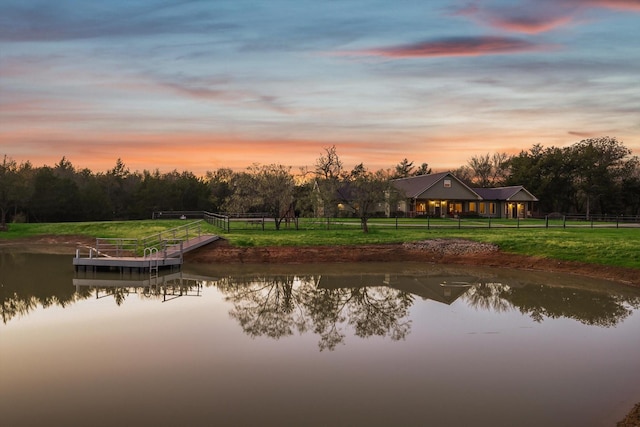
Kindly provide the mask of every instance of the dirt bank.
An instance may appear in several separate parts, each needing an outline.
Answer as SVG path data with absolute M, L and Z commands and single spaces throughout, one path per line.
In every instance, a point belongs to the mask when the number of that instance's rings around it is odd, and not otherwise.
M 199 263 L 311 263 L 334 262 L 385 262 L 414 261 L 443 264 L 472 265 L 568 273 L 617 281 L 634 286 L 640 286 L 640 269 L 603 266 L 575 262 L 563 261 L 505 253 L 491 245 L 457 239 L 437 239 L 418 243 L 404 244 L 352 245 L 336 246 L 234 247 L 224 240 L 220 240 L 200 249 L 185 254 L 185 261 Z

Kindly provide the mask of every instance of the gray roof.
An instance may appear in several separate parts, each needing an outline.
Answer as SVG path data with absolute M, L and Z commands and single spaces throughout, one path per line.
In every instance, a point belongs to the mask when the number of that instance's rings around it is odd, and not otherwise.
M 508 187 L 486 188 L 474 188 L 474 191 L 480 195 L 485 200 L 521 201 L 538 201 L 538 199 L 529 192 L 522 186 L 510 186 Z
M 443 173 L 430 174 L 391 180 L 393 185 L 404 192 L 407 197 L 414 198 L 421 194 L 449 173 L 445 172 Z
M 463 182 L 449 172 L 438 173 L 391 180 L 391 183 L 398 189 L 404 192 L 405 196 L 409 198 L 417 198 L 446 177 L 452 178 L 459 183 L 461 187 L 467 190 L 472 194 L 477 196 L 477 200 L 510 201 L 539 201 L 536 197 L 528 191 L 522 186 L 514 186 L 491 188 L 470 188 Z
M 415 198 L 419 196 L 439 182 L 446 176 L 456 180 L 463 187 L 472 193 L 478 195 L 475 191 L 469 187 L 449 172 L 443 172 L 441 173 L 429 174 L 391 180 L 392 183 L 395 187 L 404 192 L 405 196 L 411 198 Z

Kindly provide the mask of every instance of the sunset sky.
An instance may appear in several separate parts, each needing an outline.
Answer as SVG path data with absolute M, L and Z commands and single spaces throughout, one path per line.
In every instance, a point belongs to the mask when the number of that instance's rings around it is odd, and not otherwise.
M 405 158 L 440 171 L 465 165 L 472 155 L 500 152 L 515 154 L 536 144 L 563 147 L 589 137 L 613 136 L 640 156 L 640 0 L 506 0 L 502 1 L 386 0 L 252 0 L 1 0 L 0 5 L 0 156 L 52 167 L 64 156 L 76 166 L 102 172 L 112 168 L 119 157 L 130 170 L 188 170 L 200 175 L 224 166 L 240 170 L 254 163 L 312 167 L 325 148 L 334 145 L 347 168 L 361 162 L 370 169 L 390 168 Z

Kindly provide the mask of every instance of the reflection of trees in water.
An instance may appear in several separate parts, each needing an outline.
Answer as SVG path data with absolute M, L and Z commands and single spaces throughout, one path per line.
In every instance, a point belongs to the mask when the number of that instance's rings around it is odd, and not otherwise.
M 473 286 L 464 294 L 463 298 L 468 302 L 470 306 L 480 309 L 498 312 L 506 312 L 512 310 L 513 306 L 507 299 L 503 297 L 504 293 L 509 291 L 509 286 L 498 283 L 480 283 Z
M 3 295 L 2 314 L 3 323 L 6 324 L 8 321 L 17 316 L 24 316 L 37 307 L 39 301 L 36 297 L 21 298 L 15 293 L 12 295 Z
M 408 310 L 414 300 L 411 295 L 401 291 L 386 287 L 369 287 L 322 289 L 317 289 L 317 278 L 313 276 L 274 276 L 246 279 L 225 278 L 220 281 L 218 287 L 234 305 L 230 313 L 233 318 L 237 319 L 245 332 L 252 337 L 263 336 L 278 338 L 291 335 L 296 331 L 301 333 L 311 330 L 320 336 L 319 346 L 321 350 L 327 349 L 332 350 L 339 344 L 344 343 L 346 327 L 352 327 L 356 336 L 364 338 L 374 336 L 388 336 L 394 340 L 404 339 L 410 330 L 410 322 L 408 318 Z
M 83 289 L 79 292 L 74 292 L 70 294 L 64 293 L 53 295 L 32 295 L 29 288 L 21 288 L 12 292 L 10 295 L 3 291 L 4 286 L 0 286 L 0 298 L 2 301 L 1 312 L 3 323 L 7 323 L 15 317 L 22 317 L 27 315 L 39 307 L 45 309 L 49 307 L 56 306 L 64 308 L 80 300 L 87 299 L 91 297 L 89 289 Z M 118 305 L 122 303 L 126 295 L 122 295 L 116 291 L 114 296 Z M 70 285 L 66 287 L 73 289 Z
M 405 338 L 410 331 L 409 308 L 412 304 L 414 298 L 409 294 L 389 287 L 361 287 L 357 288 L 316 289 L 310 294 L 310 298 L 305 301 L 305 307 L 314 326 L 314 331 L 320 335 L 319 348 L 333 350 L 337 344 L 344 343 L 344 323 L 353 327 L 355 335 L 362 338 L 374 336 L 388 336 L 393 340 L 400 340 Z
M 545 317 L 554 319 L 564 317 L 574 319 L 584 324 L 605 327 L 613 327 L 625 319 L 636 309 L 640 308 L 640 296 L 615 294 L 571 287 L 560 287 L 537 285 L 510 286 L 497 283 L 487 283 L 474 286 L 464 297 L 471 306 L 483 309 L 489 309 L 500 312 L 516 308 L 522 313 L 528 315 L 537 322 L 542 322 Z
M 68 257 L 52 256 L 43 258 L 36 255 L 10 251 L 0 251 L 0 306 L 2 319 L 4 324 L 16 317 L 25 316 L 40 306 L 44 308 L 55 306 L 66 307 L 79 299 L 83 299 L 83 295 L 78 295 L 72 287 L 68 286 L 69 280 L 68 267 Z M 59 263 L 62 259 L 64 264 Z
M 230 312 L 231 317 L 237 319 L 245 332 L 253 337 L 265 335 L 276 339 L 293 334 L 294 327 L 304 330 L 303 316 L 294 308 L 299 305 L 297 301 L 298 295 L 293 289 L 293 277 L 285 276 L 277 276 L 272 278 L 270 282 L 255 282 L 255 286 L 247 285 L 241 285 L 235 286 L 230 283 L 224 287 L 227 298 L 234 303 L 234 307 Z
M 511 291 L 510 300 L 519 308 L 522 313 L 527 313 L 535 320 L 539 322 L 545 317 L 552 318 L 558 318 L 565 317 L 577 320 L 584 324 L 605 327 L 612 327 L 627 318 L 632 312 L 631 308 L 638 308 L 640 301 L 639 297 L 626 298 L 620 295 L 585 291 L 569 288 L 538 286 L 531 286 L 521 289 L 515 289 Z
M 122 287 L 114 287 L 112 288 L 108 288 L 104 290 L 108 295 L 112 295 L 115 301 L 117 306 L 118 306 L 122 305 L 126 298 L 129 294 L 130 292 L 128 288 Z

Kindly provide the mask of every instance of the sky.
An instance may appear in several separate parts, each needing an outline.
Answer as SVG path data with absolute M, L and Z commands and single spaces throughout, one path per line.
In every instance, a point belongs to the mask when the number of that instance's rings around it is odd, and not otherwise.
M 77 167 L 105 173 L 121 159 L 130 170 L 190 171 L 199 175 L 222 168 L 242 170 L 254 163 L 311 168 L 327 148 L 334 146 L 346 169 L 360 163 L 372 170 L 392 168 L 406 157 L 417 166 L 425 162 L 436 172 L 464 166 L 472 156 L 497 153 L 516 154 L 535 145 L 563 147 L 591 137 L 612 136 L 640 156 L 640 0 L 399 0 L 391 1 L 361 0 L 0 0 L 0 155 L 37 166 L 57 164 L 63 156 Z

